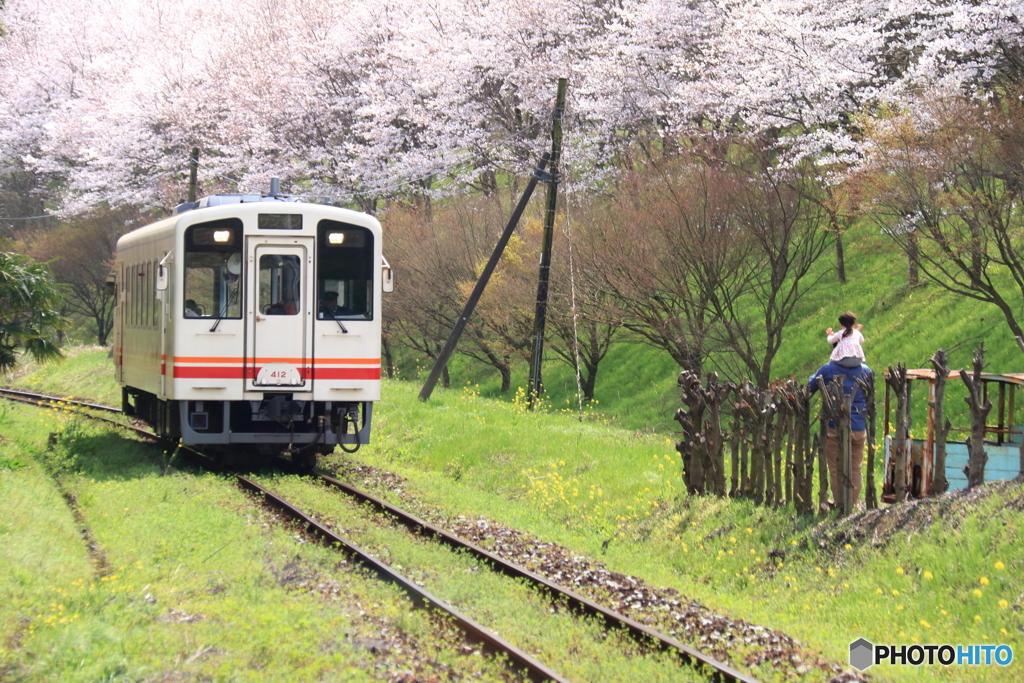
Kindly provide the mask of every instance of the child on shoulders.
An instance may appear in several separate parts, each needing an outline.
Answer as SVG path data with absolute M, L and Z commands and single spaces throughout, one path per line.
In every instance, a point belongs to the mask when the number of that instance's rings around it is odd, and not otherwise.
M 857 367 L 866 361 L 862 346 L 864 338 L 860 331 L 864 326 L 856 323 L 856 316 L 848 311 L 839 316 L 839 322 L 843 329 L 834 333 L 832 328 L 826 328 L 827 339 L 834 347 L 829 359 L 844 367 L 853 368 Z

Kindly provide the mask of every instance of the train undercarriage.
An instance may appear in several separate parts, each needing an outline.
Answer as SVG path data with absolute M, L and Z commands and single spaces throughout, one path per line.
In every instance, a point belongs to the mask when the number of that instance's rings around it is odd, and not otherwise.
M 351 402 L 295 400 L 290 393 L 266 392 L 261 400 L 226 401 L 222 400 L 163 400 L 150 393 L 125 386 L 122 390 L 122 409 L 125 415 L 142 420 L 163 438 L 192 446 L 199 446 L 217 455 L 220 460 L 234 464 L 266 463 L 275 456 L 289 457 L 293 463 L 308 470 L 314 466 L 317 454 L 327 455 L 338 445 L 347 452 L 354 452 L 369 440 L 372 412 L 372 402 Z

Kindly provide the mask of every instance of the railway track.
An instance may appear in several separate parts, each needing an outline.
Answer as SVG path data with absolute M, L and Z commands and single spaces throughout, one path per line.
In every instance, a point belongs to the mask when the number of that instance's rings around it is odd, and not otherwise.
M 756 683 L 755 679 L 689 646 L 501 557 L 444 529 L 421 519 L 375 496 L 328 475 L 316 473 L 308 475 L 358 501 L 372 506 L 416 534 L 435 539 L 448 547 L 469 553 L 501 574 L 525 581 L 548 594 L 552 600 L 564 601 L 578 614 L 602 620 L 608 629 L 621 629 L 643 646 L 674 654 L 683 664 L 695 667 L 706 674 L 709 681 Z M 489 654 L 504 656 L 511 667 L 527 680 L 563 682 L 567 679 L 474 621 L 350 541 L 338 535 L 311 515 L 249 477 L 230 471 L 200 452 L 182 448 L 192 460 L 201 460 L 202 466 L 233 475 L 241 487 L 262 497 L 264 502 L 299 522 L 307 532 L 340 549 L 380 578 L 400 587 L 417 606 L 435 609 L 448 615 L 469 640 L 478 644 Z M 119 414 L 119 409 L 89 402 L 10 389 L 0 389 L 0 397 L 40 406 L 75 406 L 90 418 L 102 420 L 145 437 L 160 440 L 154 433 L 92 411 Z

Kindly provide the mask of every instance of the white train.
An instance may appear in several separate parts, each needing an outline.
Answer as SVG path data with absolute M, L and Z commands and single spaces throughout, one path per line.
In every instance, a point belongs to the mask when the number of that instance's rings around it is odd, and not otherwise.
M 179 207 L 174 216 L 124 235 L 118 242 L 115 269 L 114 361 L 125 413 L 142 419 L 162 436 L 188 445 L 217 444 L 230 461 L 261 460 L 283 452 L 308 468 L 318 454 L 331 452 L 337 444 L 350 451 L 369 441 L 373 403 L 380 397 L 381 291 L 391 291 L 392 271 L 382 256 L 380 223 L 370 215 L 344 209 L 296 201 L 272 191 L 271 195 L 217 195 Z

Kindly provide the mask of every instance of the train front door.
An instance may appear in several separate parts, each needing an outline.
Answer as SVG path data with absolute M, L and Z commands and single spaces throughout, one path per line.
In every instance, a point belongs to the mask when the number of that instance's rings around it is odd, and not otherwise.
M 309 391 L 312 387 L 310 367 L 312 337 L 309 333 L 313 316 L 311 294 L 313 239 L 288 239 L 273 243 L 264 238 L 253 240 L 247 247 L 250 279 L 247 297 L 246 391 Z

